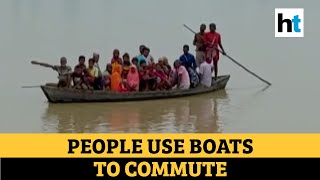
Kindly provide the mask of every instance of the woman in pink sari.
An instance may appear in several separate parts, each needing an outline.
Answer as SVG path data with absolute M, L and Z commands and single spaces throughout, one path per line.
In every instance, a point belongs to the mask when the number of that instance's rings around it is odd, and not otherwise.
M 139 91 L 139 82 L 140 84 L 139 77 L 139 73 L 137 69 L 136 65 L 132 64 L 133 65 L 130 65 L 129 71 L 127 77 L 127 83 L 129 91 Z

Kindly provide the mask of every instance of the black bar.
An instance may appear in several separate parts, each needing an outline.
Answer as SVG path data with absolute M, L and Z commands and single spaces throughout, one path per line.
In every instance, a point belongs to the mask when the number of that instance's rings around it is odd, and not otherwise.
M 87 158 L 2 158 L 1 162 L 2 180 L 21 179 L 84 179 L 110 179 L 107 175 L 104 177 L 96 177 L 97 172 L 97 168 L 93 166 L 93 162 L 110 162 L 115 161 L 120 164 L 120 175 L 112 179 L 121 179 L 128 178 L 124 170 L 127 163 L 131 161 L 134 161 L 138 163 L 143 161 L 152 162 L 179 162 L 227 162 L 227 177 L 215 177 L 216 168 L 212 167 L 212 173 L 214 176 L 208 178 L 214 178 L 241 179 L 246 178 L 262 179 L 295 178 L 304 179 L 314 177 L 318 177 L 319 173 L 318 163 L 320 162 L 320 158 L 105 158 L 101 159 Z M 205 167 L 202 168 L 203 173 L 198 177 L 205 177 Z M 138 175 L 136 178 L 142 179 Z

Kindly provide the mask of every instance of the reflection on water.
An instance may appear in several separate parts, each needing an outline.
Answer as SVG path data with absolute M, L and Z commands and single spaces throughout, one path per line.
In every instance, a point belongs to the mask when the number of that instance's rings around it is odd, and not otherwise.
M 92 132 L 97 132 L 106 133 L 110 132 L 145 133 L 151 132 L 168 133 L 182 132 L 187 133 L 199 132 L 204 133 L 210 132 L 217 133 L 222 131 L 221 115 L 218 113 L 223 112 L 218 108 L 228 104 L 228 97 L 226 91 L 222 90 L 214 93 L 203 95 L 172 99 L 148 101 L 113 103 L 72 104 L 48 104 L 48 108 L 43 116 L 43 132 L 53 132 L 66 133 L 73 132 L 77 133 Z

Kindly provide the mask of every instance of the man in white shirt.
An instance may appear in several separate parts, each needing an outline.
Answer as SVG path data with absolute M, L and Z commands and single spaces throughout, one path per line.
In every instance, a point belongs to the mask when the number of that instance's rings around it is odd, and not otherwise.
M 212 82 L 212 78 L 213 66 L 211 64 L 209 59 L 207 59 L 207 60 L 201 63 L 200 66 L 199 70 L 200 78 L 200 84 L 207 88 L 211 87 Z

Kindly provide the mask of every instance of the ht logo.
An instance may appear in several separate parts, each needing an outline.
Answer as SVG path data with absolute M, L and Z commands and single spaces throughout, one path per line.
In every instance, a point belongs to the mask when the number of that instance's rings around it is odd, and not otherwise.
M 301 22 L 301 18 L 300 20 L 299 15 L 295 15 L 293 19 L 284 19 L 283 17 L 283 13 L 279 13 L 278 16 L 278 32 L 283 32 L 283 26 L 285 22 L 287 25 L 287 32 L 292 32 L 292 29 L 294 29 L 294 32 L 301 32 L 301 29 L 299 27 L 299 23 Z M 292 28 L 292 24 L 293 26 L 295 28 Z
M 304 10 L 302 9 L 275 9 L 275 37 L 304 37 Z

